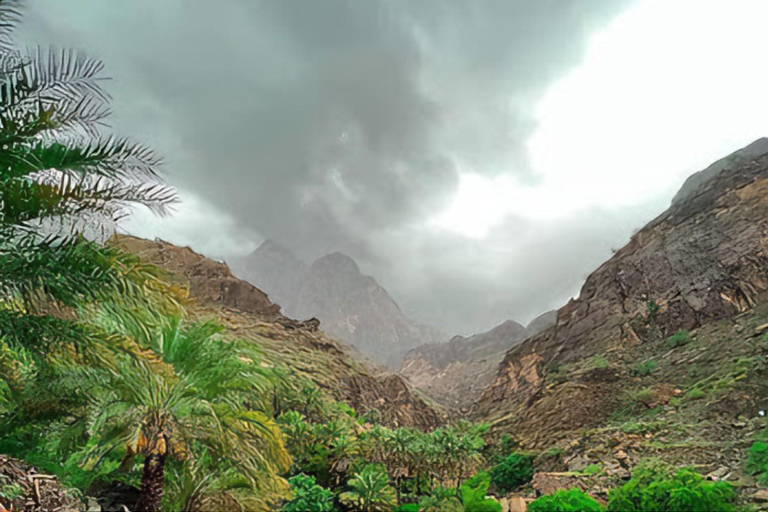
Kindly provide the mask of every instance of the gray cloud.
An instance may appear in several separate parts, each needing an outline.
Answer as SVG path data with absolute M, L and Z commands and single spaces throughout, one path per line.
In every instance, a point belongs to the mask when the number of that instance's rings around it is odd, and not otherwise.
M 636 210 L 620 216 L 596 211 L 542 228 L 511 217 L 483 241 L 470 241 L 454 235 L 415 227 L 447 206 L 456 190 L 460 169 L 492 176 L 511 172 L 523 182 L 536 182 L 526 159 L 525 143 L 535 128 L 533 107 L 549 85 L 579 63 L 589 35 L 629 5 L 632 0 L 485 0 L 474 2 L 454 0 L 379 0 L 373 3 L 354 0 L 219 0 L 68 0 L 30 0 L 29 17 L 22 34 L 26 40 L 79 47 L 104 59 L 113 77 L 117 128 L 156 145 L 167 157 L 171 182 L 212 205 L 247 232 L 279 240 L 309 258 L 337 249 L 351 254 L 415 316 L 453 331 L 482 330 L 508 317 L 523 320 L 560 303 L 574 293 L 584 275 L 609 254 L 608 245 L 625 239 Z M 204 248 L 211 234 L 201 225 L 197 242 L 186 228 L 187 242 Z

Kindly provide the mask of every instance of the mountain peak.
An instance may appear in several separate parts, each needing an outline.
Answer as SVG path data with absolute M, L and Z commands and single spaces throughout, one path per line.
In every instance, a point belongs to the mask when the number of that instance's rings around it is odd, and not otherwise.
M 361 273 L 357 263 L 349 256 L 340 252 L 333 252 L 317 259 L 311 266 L 312 271 L 324 273 L 328 272 L 337 275 L 360 275 Z

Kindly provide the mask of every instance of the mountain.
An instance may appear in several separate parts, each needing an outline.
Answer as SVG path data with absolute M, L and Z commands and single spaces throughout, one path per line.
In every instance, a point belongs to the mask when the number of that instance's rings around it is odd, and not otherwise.
M 186 308 L 193 319 L 214 317 L 218 319 L 231 335 L 257 343 L 263 352 L 265 361 L 274 366 L 283 368 L 297 378 L 305 378 L 314 382 L 330 397 L 347 403 L 361 413 L 373 409 L 379 410 L 384 423 L 394 426 L 410 425 L 427 430 L 445 421 L 445 411 L 420 393 L 412 389 L 402 377 L 372 367 L 354 357 L 354 351 L 318 330 L 318 322 L 314 320 L 299 322 L 282 314 L 279 306 L 273 303 L 266 294 L 249 283 L 234 276 L 226 264 L 211 260 L 189 249 L 176 246 L 159 240 L 151 241 L 117 234 L 112 241 L 123 249 L 139 256 L 142 260 L 166 269 L 182 286 L 189 287 L 191 302 Z
M 548 312 L 531 322 L 527 328 L 512 320 L 508 320 L 489 331 L 468 337 L 456 336 L 446 343 L 427 345 L 413 349 L 406 354 L 400 373 L 409 379 L 411 383 L 445 406 L 460 409 L 466 408 L 479 398 L 484 389 L 493 381 L 500 363 L 509 349 L 551 322 L 553 312 Z
M 555 324 L 557 317 L 557 310 L 552 310 L 544 313 L 531 320 L 526 327 L 526 330 L 532 335 L 537 333 Z
M 508 350 L 492 382 L 471 409 L 471 418 L 489 422 L 495 432 L 511 432 L 525 448 L 546 448 L 536 466 L 554 471 L 578 471 L 590 464 L 599 464 L 607 478 L 625 478 L 633 465 L 642 458 L 655 457 L 677 464 L 695 465 L 712 478 L 736 480 L 745 488 L 754 487 L 754 480 L 743 472 L 751 437 L 765 424 L 763 416 L 768 408 L 768 268 L 768 141 L 762 139 L 688 180 L 667 211 L 649 223 L 586 280 L 579 295 L 557 311 L 555 324 Z
M 238 265 L 246 279 L 265 291 L 279 303 L 286 314 L 294 318 L 316 318 L 320 320 L 323 330 L 330 336 L 349 343 L 375 362 L 394 368 L 399 368 L 403 356 L 409 349 L 425 344 L 441 341 L 445 337 L 435 330 L 418 324 L 406 316 L 386 291 L 371 277 L 362 274 L 356 262 L 348 256 L 337 252 L 321 257 L 308 266 L 297 258 L 287 249 L 272 241 L 266 241 Z

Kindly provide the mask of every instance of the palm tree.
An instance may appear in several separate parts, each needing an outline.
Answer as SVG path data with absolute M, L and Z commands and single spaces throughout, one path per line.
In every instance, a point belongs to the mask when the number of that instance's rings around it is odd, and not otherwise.
M 395 493 L 390 485 L 387 473 L 379 466 L 370 463 L 348 481 L 350 490 L 339 495 L 340 501 L 357 511 L 364 512 L 387 512 L 393 509 L 396 504 Z
M 97 443 L 90 458 L 95 464 L 115 449 L 126 449 L 127 457 L 144 456 L 139 510 L 149 512 L 159 511 L 164 488 L 166 463 L 169 458 L 192 463 L 204 453 L 209 459 L 208 469 L 227 468 L 234 470 L 257 488 L 266 476 L 273 478 L 288 468 L 289 457 L 283 446 L 282 438 L 269 410 L 270 377 L 258 363 L 258 357 L 246 345 L 224 340 L 219 335 L 221 327 L 209 322 L 185 327 L 174 317 L 160 329 L 150 333 L 131 333 L 151 352 L 141 357 L 121 356 L 115 368 L 100 379 L 88 423 Z
M 0 0 L 0 303 L 0 335 L 8 341 L 38 348 L 41 343 L 69 343 L 94 340 L 101 334 L 78 322 L 72 310 L 85 304 L 119 296 L 121 301 L 146 300 L 146 291 L 164 289 L 164 284 L 156 269 L 140 264 L 136 258 L 87 240 L 81 233 L 96 230 L 123 217 L 131 205 L 144 205 L 161 215 L 175 199 L 175 192 L 163 184 L 156 170 L 160 162 L 151 149 L 105 132 L 104 122 L 110 113 L 107 94 L 103 89 L 102 63 L 70 50 L 61 51 L 34 49 L 22 51 L 13 46 L 12 33 L 20 19 L 22 2 L 18 0 Z

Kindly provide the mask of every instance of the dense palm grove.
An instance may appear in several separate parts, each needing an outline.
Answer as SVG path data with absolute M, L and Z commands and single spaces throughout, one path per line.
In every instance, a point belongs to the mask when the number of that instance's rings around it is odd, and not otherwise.
M 345 404 L 330 400 L 314 383 L 297 379 L 284 369 L 262 364 L 258 345 L 228 337 L 215 321 L 191 319 L 185 310 L 187 291 L 174 285 L 164 272 L 101 241 L 117 220 L 129 213 L 131 205 L 144 205 L 162 216 L 176 199 L 158 175 L 159 158 L 147 147 L 110 134 L 104 124 L 109 114 L 107 93 L 103 89 L 102 64 L 73 51 L 19 51 L 10 38 L 21 14 L 18 1 L 0 0 L 0 297 L 0 453 L 22 459 L 58 477 L 70 492 L 83 499 L 111 485 L 137 490 L 139 511 L 253 510 L 314 511 L 501 511 L 500 503 L 488 494 L 505 495 L 533 478 L 533 454 L 518 453 L 511 436 L 490 435 L 488 426 L 461 421 L 428 432 L 382 426 L 375 409 L 360 414 Z M 640 468 L 627 485 L 611 494 L 608 510 L 730 510 L 734 492 L 728 484 L 707 482 L 690 470 L 678 471 L 657 464 Z M 576 489 L 543 496 L 529 510 L 601 510 L 603 505 Z M 12 485 L 0 484 L 0 504 L 9 509 L 18 496 Z M 765 452 L 755 450 L 756 473 L 768 468 Z

